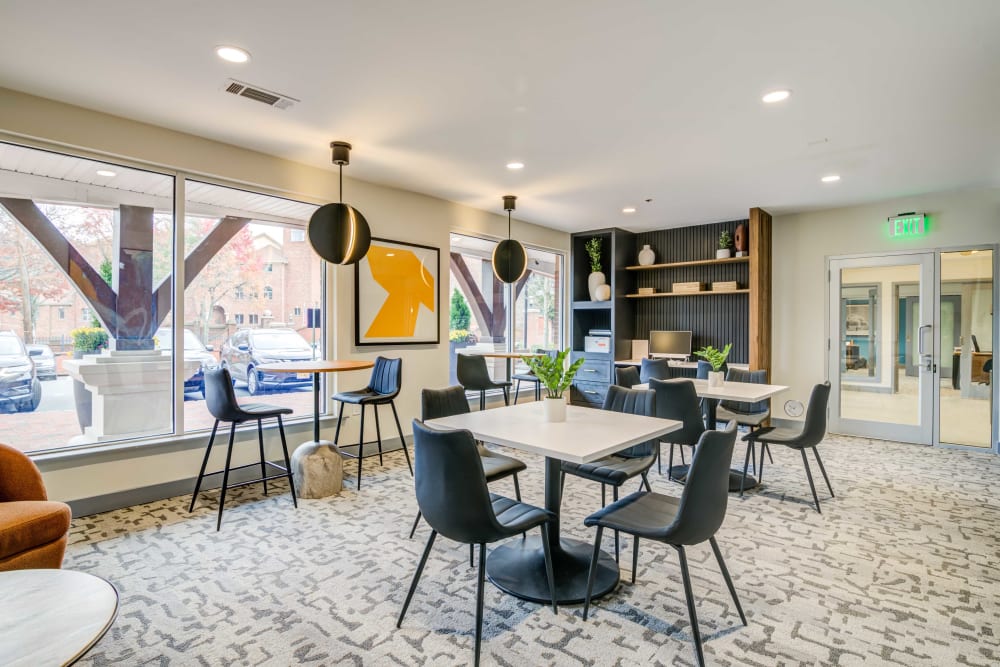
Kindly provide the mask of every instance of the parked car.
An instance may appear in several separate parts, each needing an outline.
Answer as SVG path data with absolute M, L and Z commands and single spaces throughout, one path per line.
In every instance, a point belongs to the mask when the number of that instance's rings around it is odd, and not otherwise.
M 55 356 L 52 350 L 48 345 L 40 344 L 28 344 L 26 348 L 35 365 L 36 373 L 39 380 L 57 380 Z
M 311 385 L 311 375 L 307 373 L 270 373 L 259 371 L 257 366 L 269 362 L 309 360 L 313 358 L 313 351 L 309 343 L 293 329 L 285 328 L 247 329 L 238 331 L 223 343 L 220 354 L 221 366 L 228 368 L 234 380 L 246 383 L 248 392 L 252 395 L 256 395 L 269 388 L 288 389 Z
M 188 329 L 184 329 L 184 356 L 185 360 L 196 359 L 200 362 L 199 369 L 191 376 L 185 379 L 184 386 L 184 393 L 194 392 L 199 393 L 204 399 L 204 371 L 218 367 L 218 363 L 212 352 L 212 347 L 204 344 L 195 333 Z M 171 327 L 161 327 L 156 331 L 155 336 L 159 349 L 166 351 L 172 351 L 173 335 Z
M 41 401 L 41 384 L 37 376 L 34 363 L 20 337 L 12 331 L 0 332 L 0 406 L 9 410 L 21 412 L 35 411 Z

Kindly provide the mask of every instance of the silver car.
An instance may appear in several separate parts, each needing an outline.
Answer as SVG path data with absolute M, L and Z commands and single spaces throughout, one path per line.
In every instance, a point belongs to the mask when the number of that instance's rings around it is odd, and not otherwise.
M 39 380 L 57 380 L 56 368 L 56 364 L 53 351 L 48 345 L 40 344 L 29 344 L 25 346 L 29 355 L 34 362 L 37 376 Z

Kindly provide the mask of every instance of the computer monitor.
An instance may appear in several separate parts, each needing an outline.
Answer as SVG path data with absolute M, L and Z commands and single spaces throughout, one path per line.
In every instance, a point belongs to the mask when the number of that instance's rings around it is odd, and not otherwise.
M 651 331 L 649 339 L 649 352 L 651 356 L 686 359 L 691 355 L 692 331 Z

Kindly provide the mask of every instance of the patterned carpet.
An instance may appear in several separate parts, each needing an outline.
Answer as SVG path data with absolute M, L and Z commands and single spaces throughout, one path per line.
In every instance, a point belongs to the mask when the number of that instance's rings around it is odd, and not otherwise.
M 475 582 L 466 547 L 438 539 L 402 630 L 394 624 L 428 532 L 425 525 L 407 540 L 415 509 L 411 480 L 401 454 L 387 457 L 385 469 L 370 459 L 360 494 L 351 485 L 337 498 L 302 501 L 295 512 L 286 493 L 264 498 L 259 487 L 240 489 L 219 533 L 214 532 L 216 493 L 207 494 L 191 516 L 182 497 L 75 520 L 65 566 L 105 576 L 118 587 L 123 602 L 115 625 L 81 665 L 460 665 L 472 662 Z M 719 539 L 750 624 L 742 627 L 707 544 L 688 549 L 709 665 L 1000 665 L 1000 460 L 994 456 L 832 436 L 820 447 L 838 497 L 823 500 L 823 515 L 814 512 L 798 452 L 775 450 L 775 465 L 765 468 L 765 485 L 741 500 L 733 494 Z M 649 544 L 640 553 L 637 585 L 621 584 L 584 623 L 580 607 L 563 607 L 559 615 L 486 586 L 483 663 L 501 665 L 690 665 L 695 659 L 676 557 L 672 549 Z M 564 503 L 564 533 L 592 540 L 581 519 L 600 504 L 599 485 L 570 478 Z M 529 465 L 520 482 L 527 501 L 542 503 L 541 459 L 519 454 Z M 679 495 L 681 488 L 654 473 L 650 477 L 656 491 Z M 494 486 L 500 493 L 513 493 L 508 481 Z

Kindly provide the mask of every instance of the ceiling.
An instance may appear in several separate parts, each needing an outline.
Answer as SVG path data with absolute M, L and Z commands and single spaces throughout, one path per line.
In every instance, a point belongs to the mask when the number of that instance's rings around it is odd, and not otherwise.
M 604 1 L 561 0 L 496 2 L 367 0 L 363 2 L 240 0 L 149 2 L 105 0 L 99 3 L 38 0 L 3 4 L 4 39 L 0 41 L 0 85 L 332 169 L 328 144 L 334 138 L 355 144 L 348 175 L 502 213 L 501 194 L 518 194 L 517 218 L 570 231 L 613 225 L 639 230 L 741 218 L 754 205 L 778 214 L 1000 183 L 1000 3 L 993 0 L 830 0 Z M 221 91 L 229 77 L 302 100 L 289 110 L 279 110 Z M 245 47 L 253 56 L 244 66 L 225 63 L 213 54 L 220 43 Z M 765 106 L 761 94 L 780 87 L 794 91 L 786 102 Z M 504 168 L 513 159 L 527 164 L 517 173 Z M 822 184 L 821 175 L 841 174 L 839 183 Z

